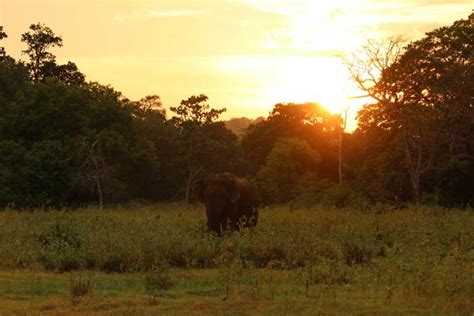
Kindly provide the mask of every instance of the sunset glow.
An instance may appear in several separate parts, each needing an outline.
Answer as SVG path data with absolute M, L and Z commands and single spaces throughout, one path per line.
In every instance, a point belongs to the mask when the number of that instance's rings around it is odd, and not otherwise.
M 90 80 L 110 84 L 130 98 L 137 99 L 150 94 L 160 94 L 166 107 L 173 106 L 192 94 L 203 93 L 209 95 L 211 104 L 228 108 L 225 118 L 240 116 L 255 117 L 266 116 L 276 102 L 319 102 L 336 114 L 344 106 L 351 105 L 352 121 L 362 101 L 350 98 L 359 93 L 350 80 L 340 57 L 355 50 L 369 38 L 378 39 L 400 34 L 410 39 L 420 38 L 425 32 L 469 15 L 472 8 L 472 0 L 437 1 L 419 0 L 338 0 L 326 1 L 304 0 L 126 0 L 117 1 L 109 0 L 92 1 L 86 0 L 0 0 L 0 23 L 10 37 L 4 41 L 8 55 L 25 59 L 21 54 L 20 34 L 26 31 L 30 23 L 44 22 L 64 38 L 64 47 L 56 51 L 59 61 L 73 60 Z

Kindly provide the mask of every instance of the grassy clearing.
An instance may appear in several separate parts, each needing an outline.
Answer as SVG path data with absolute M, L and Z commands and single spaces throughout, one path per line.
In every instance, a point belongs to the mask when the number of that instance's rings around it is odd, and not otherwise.
M 305 298 L 302 287 L 291 281 L 290 271 L 280 271 L 281 282 L 273 295 L 266 287 L 257 295 L 252 294 L 252 284 L 245 282 L 238 293 L 234 290 L 226 300 L 222 299 L 226 296 L 216 270 L 175 270 L 170 274 L 177 285 L 152 302 L 146 292 L 143 275 L 137 274 L 115 274 L 93 273 L 92 278 L 95 285 L 94 291 L 87 295 L 77 298 L 71 297 L 69 273 L 59 274 L 39 272 L 0 272 L 1 311 L 3 315 L 25 312 L 43 314 L 86 314 L 97 313 L 120 314 L 162 313 L 177 314 L 206 314 L 210 313 L 249 314 L 257 312 L 269 314 L 304 314 L 313 315 L 317 313 L 371 314 L 400 313 L 441 314 L 454 312 L 451 306 L 436 306 L 435 301 L 420 301 L 415 297 L 411 297 L 409 303 L 402 297 L 393 300 L 392 304 L 386 304 L 383 297 L 367 289 L 350 286 L 344 286 L 338 289 L 339 294 L 336 300 L 322 287 L 315 287 L 314 292 L 309 299 Z M 261 270 L 261 277 L 265 278 L 265 272 Z
M 90 209 L 74 211 L 0 212 L 0 219 L 0 282 L 0 314 L 28 311 L 43 313 L 135 313 L 247 313 L 258 312 L 272 314 L 304 313 L 308 314 L 323 313 L 469 313 L 473 311 L 474 275 L 474 216 L 471 210 L 450 210 L 424 207 L 388 212 L 328 209 L 290 210 L 283 208 L 263 209 L 259 225 L 255 230 L 236 233 L 219 240 L 206 232 L 203 210 L 178 204 L 162 204 L 145 207 L 127 207 L 101 211 Z

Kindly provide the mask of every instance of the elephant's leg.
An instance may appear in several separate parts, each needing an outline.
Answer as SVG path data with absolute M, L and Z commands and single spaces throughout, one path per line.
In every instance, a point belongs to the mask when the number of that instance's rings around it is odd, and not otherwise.
M 244 227 L 252 227 L 256 225 L 258 220 L 258 212 L 256 208 L 254 207 L 247 207 L 241 210 L 242 215 L 242 219 L 241 220 L 243 224 Z
M 223 221 L 224 221 L 222 212 L 217 213 L 215 212 L 211 212 L 207 211 L 207 225 L 209 230 L 216 233 L 216 234 L 220 236 L 222 232 L 223 226 Z
M 241 224 L 240 220 L 241 220 L 242 215 L 238 204 L 234 204 L 232 205 L 231 205 L 227 212 L 228 216 L 228 227 L 234 230 L 238 230 L 240 228 Z

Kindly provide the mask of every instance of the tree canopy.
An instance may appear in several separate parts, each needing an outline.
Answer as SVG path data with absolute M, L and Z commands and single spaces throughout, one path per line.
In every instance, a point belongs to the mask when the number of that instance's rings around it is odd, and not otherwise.
M 110 86 L 88 81 L 75 63 L 58 64 L 50 48 L 63 46 L 63 39 L 43 23 L 34 24 L 20 37 L 26 48 L 23 52 L 28 58 L 27 62 L 17 61 L 0 50 L 0 208 L 57 207 L 96 203 L 103 207 L 111 203 L 135 201 L 190 200 L 190 187 L 195 178 L 214 172 L 229 172 L 250 178 L 254 181 L 265 203 L 285 203 L 297 200 L 308 206 L 318 203 L 342 207 L 357 202 L 361 207 L 376 201 L 400 204 L 411 202 L 430 202 L 449 206 L 473 204 L 474 192 L 470 183 L 474 183 L 474 25 L 471 19 L 458 21 L 451 25 L 434 30 L 421 39 L 407 44 L 397 36 L 382 44 L 372 40 L 347 62 L 353 80 L 372 101 L 359 111 L 357 130 L 349 135 L 343 129 L 344 119 L 316 103 L 277 103 L 267 117 L 255 120 L 240 118 L 225 122 L 220 119 L 227 109 L 210 105 L 206 94 L 195 95 L 184 99 L 167 113 L 159 95 L 149 95 L 135 101 L 127 98 Z M 7 36 L 0 27 L 0 41 Z
M 474 27 L 470 20 L 461 20 L 448 27 L 443 27 L 428 33 L 425 38 L 409 44 L 391 64 L 382 70 L 380 78 L 372 89 L 372 93 L 385 97 L 376 99 L 376 103 L 365 106 L 359 113 L 359 127 L 361 134 L 369 139 L 367 149 L 380 146 L 373 157 L 384 155 L 385 151 L 395 152 L 391 156 L 400 160 L 399 165 L 405 170 L 408 177 L 411 196 L 414 200 L 421 200 L 423 192 L 430 193 L 446 189 L 445 185 L 454 186 L 450 190 L 463 192 L 462 181 L 473 180 L 473 140 L 472 133 L 474 126 L 473 105 L 474 85 Z M 443 179 L 448 173 L 455 173 L 462 182 L 459 183 L 453 178 L 448 185 Z
M 63 40 L 61 36 L 57 36 L 49 27 L 41 23 L 31 24 L 28 32 L 23 33 L 21 36 L 21 41 L 25 43 L 28 47 L 22 52 L 29 57 L 29 61 L 26 65 L 29 70 L 33 81 L 37 82 L 46 80 L 48 78 L 53 78 L 69 85 L 76 85 L 84 83 L 85 77 L 78 69 L 78 68 L 72 61 L 64 65 L 58 65 L 56 62 L 56 56 L 49 51 L 51 48 L 63 46 Z

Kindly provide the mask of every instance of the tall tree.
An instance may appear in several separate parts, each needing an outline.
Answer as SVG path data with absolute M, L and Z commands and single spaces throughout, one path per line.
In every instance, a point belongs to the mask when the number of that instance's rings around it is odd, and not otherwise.
M 311 148 L 306 141 L 294 138 L 283 138 L 276 143 L 267 158 L 265 164 L 259 171 L 256 176 L 256 181 L 261 197 L 265 203 L 280 203 L 290 201 L 293 197 L 294 190 L 297 183 L 303 175 L 316 172 L 316 168 L 320 161 L 320 157 L 318 153 Z
M 340 121 L 339 116 L 330 114 L 322 105 L 315 103 L 305 103 L 301 104 L 289 103 L 287 104 L 276 104 L 274 108 L 267 119 L 250 126 L 244 135 L 242 141 L 243 146 L 252 169 L 252 173 L 257 173 L 260 167 L 264 165 L 268 155 L 278 140 L 285 138 L 298 138 L 304 140 L 315 150 L 322 156 L 321 169 L 321 176 L 337 179 L 337 138 Z
M 409 44 L 403 52 L 399 49 L 387 50 L 389 58 L 381 59 L 385 61 L 390 59 L 390 63 L 375 63 L 383 65 L 379 77 L 374 79 L 373 84 L 364 90 L 377 102 L 366 106 L 359 114 L 359 128 L 367 135 L 371 134 L 387 140 L 385 147 L 397 148 L 403 157 L 401 164 L 407 172 L 412 194 L 412 199 L 418 203 L 421 199 L 422 193 L 434 186 L 432 174 L 446 169 L 450 161 L 464 157 L 467 164 L 472 165 L 472 151 L 471 142 L 474 123 L 473 119 L 474 71 L 474 27 L 471 20 L 456 21 L 452 26 L 439 28 L 427 34 L 425 38 Z M 358 83 L 363 82 L 355 78 Z
M 43 79 L 42 68 L 48 63 L 55 63 L 55 57 L 49 50 L 54 47 L 63 47 L 63 41 L 61 36 L 57 36 L 49 27 L 41 23 L 31 24 L 29 28 L 31 30 L 21 35 L 21 41 L 27 44 L 27 49 L 22 52 L 29 57 L 30 60 L 27 65 L 31 73 L 33 80 L 37 82 Z
M 64 65 L 58 65 L 56 62 L 56 56 L 49 51 L 51 48 L 64 46 L 62 37 L 55 34 L 50 28 L 43 24 L 38 23 L 30 25 L 29 31 L 21 35 L 21 41 L 27 45 L 27 49 L 22 52 L 30 58 L 27 66 L 34 82 L 44 81 L 47 78 L 52 78 L 69 85 L 79 85 L 85 83 L 85 77 L 78 69 L 75 63 L 69 62 Z
M 191 186 L 193 181 L 203 173 L 211 171 L 219 164 L 224 155 L 223 154 L 226 150 L 225 141 L 226 137 L 234 135 L 232 141 L 236 141 L 237 137 L 227 130 L 224 125 L 216 129 L 217 120 L 222 113 L 226 111 L 226 108 L 216 109 L 210 107 L 207 96 L 202 94 L 197 96 L 192 96 L 186 100 L 182 100 L 179 106 L 170 108 L 176 115 L 172 120 L 180 131 L 181 145 L 187 171 L 186 201 L 191 202 Z
M 144 198 L 157 200 L 158 199 L 169 199 L 182 198 L 179 193 L 183 185 L 182 167 L 180 164 L 180 155 L 178 141 L 178 130 L 174 124 L 166 119 L 166 112 L 158 95 L 151 95 L 143 98 L 135 103 L 134 116 L 134 124 L 136 132 L 142 140 L 142 143 L 151 142 L 155 152 L 159 159 L 159 165 L 156 172 L 150 172 L 149 166 L 140 165 L 136 167 L 137 175 L 142 173 L 141 180 L 136 182 L 145 182 L 148 184 L 140 188 L 140 192 Z
M 382 41 L 378 41 L 370 39 L 357 51 L 349 55 L 344 61 L 352 79 L 356 83 L 358 87 L 364 94 L 359 96 L 360 98 L 365 97 L 369 97 L 380 103 L 385 103 L 390 101 L 394 97 L 390 92 L 380 88 L 380 80 L 383 73 L 391 66 L 399 60 L 403 53 L 406 42 L 401 36 L 396 37 L 392 37 Z
M 85 159 L 79 167 L 76 176 L 77 181 L 88 190 L 97 194 L 97 199 L 99 207 L 102 210 L 104 206 L 104 183 L 107 182 L 110 177 L 110 167 L 105 159 L 101 144 L 100 145 L 101 139 L 100 134 L 95 135 L 95 139 L 90 140 L 85 137 L 80 137 L 78 142 L 80 147 L 80 151 L 85 153 Z
M 345 131 L 347 127 L 347 119 L 349 107 L 345 107 L 341 110 L 340 117 L 340 123 L 338 131 L 339 135 L 338 156 L 338 165 L 339 183 L 340 185 L 343 181 L 343 142 L 345 134 Z
M 148 95 L 141 99 L 137 102 L 137 109 L 138 109 L 144 113 L 154 113 L 164 118 L 166 113 L 166 111 L 163 107 L 160 96 L 156 95 Z
M 202 94 L 197 96 L 192 96 L 185 100 L 182 100 L 178 107 L 170 107 L 171 111 L 176 113 L 176 116 L 172 119 L 180 126 L 189 125 L 195 127 L 200 127 L 206 124 L 211 124 L 217 120 L 221 114 L 225 112 L 226 108 L 218 109 L 211 108 L 209 104 L 207 103 L 208 99 L 207 95 Z

